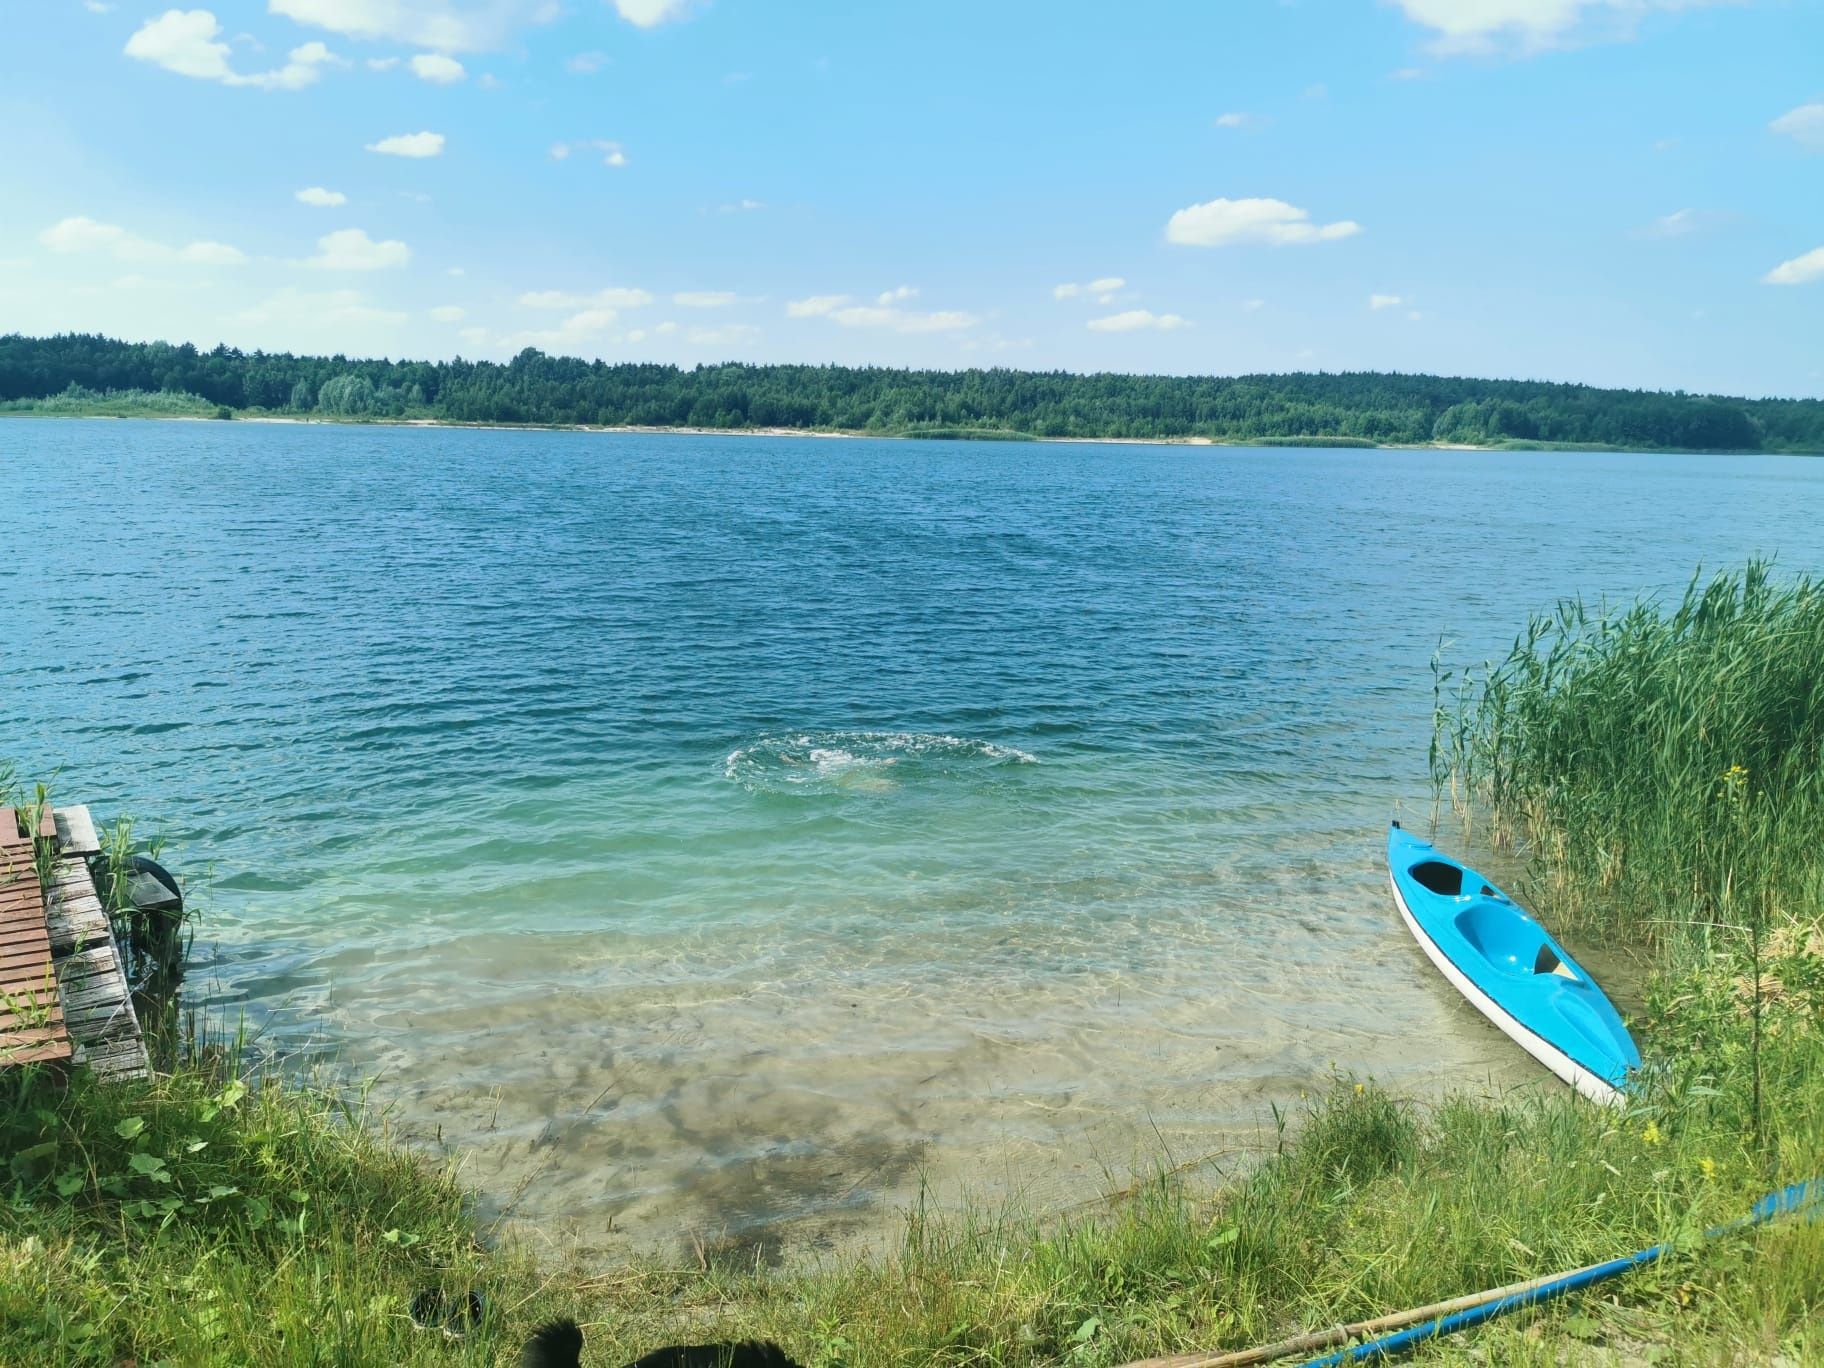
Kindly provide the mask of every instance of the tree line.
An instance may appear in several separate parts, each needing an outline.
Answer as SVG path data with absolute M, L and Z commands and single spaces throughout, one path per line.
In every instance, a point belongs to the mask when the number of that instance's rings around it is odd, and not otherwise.
M 1538 382 L 1367 372 L 1267 374 L 1228 377 L 1032 372 L 1004 369 L 933 371 L 826 365 L 673 365 L 591 362 L 526 349 L 509 362 L 363 359 L 120 341 L 81 333 L 42 338 L 0 335 L 0 402 L 131 391 L 193 395 L 228 410 L 352 418 L 419 417 L 478 423 L 802 428 L 894 433 L 937 429 L 1000 430 L 1040 437 L 1206 437 L 1219 440 L 1349 439 L 1379 443 L 1554 443 L 1660 449 L 1824 452 L 1824 400 L 1742 398 Z

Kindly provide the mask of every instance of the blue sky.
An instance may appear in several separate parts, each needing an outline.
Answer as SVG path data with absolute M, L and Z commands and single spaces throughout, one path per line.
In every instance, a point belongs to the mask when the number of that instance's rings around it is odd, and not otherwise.
M 1755 394 L 1824 394 L 1824 7 L 1795 0 L 1031 0 L 277 0 L 168 11 L 123 0 L 14 0 L 0 57 L 0 327 L 361 354 L 505 358 L 523 346 L 612 360 L 759 360 L 1216 373 L 1302 369 L 1403 369 Z

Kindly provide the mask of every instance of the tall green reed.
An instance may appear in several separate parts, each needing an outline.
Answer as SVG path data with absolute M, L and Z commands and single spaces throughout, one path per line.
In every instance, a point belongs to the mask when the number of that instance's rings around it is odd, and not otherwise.
M 1824 890 L 1824 645 L 1824 584 L 1804 575 L 1776 580 L 1768 562 L 1691 581 L 1672 606 L 1648 597 L 1617 611 L 1599 611 L 1573 599 L 1533 618 L 1501 662 L 1454 678 L 1438 668 L 1439 703 L 1432 766 L 1441 801 L 1484 822 L 1489 840 L 1527 853 L 1557 900 L 1560 920 L 1655 946 L 1705 946 L 1717 932 L 1749 929 L 1758 939 L 1772 918 L 1812 915 Z

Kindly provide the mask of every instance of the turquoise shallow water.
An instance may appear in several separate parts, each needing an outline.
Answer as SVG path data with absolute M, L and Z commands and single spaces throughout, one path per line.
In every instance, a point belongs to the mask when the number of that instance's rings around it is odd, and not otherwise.
M 458 1145 L 496 1203 L 606 1251 L 698 1233 L 815 1241 L 880 1230 L 921 1183 L 1068 1202 L 1139 1159 L 1213 1151 L 1339 1066 L 1418 1088 L 1525 1078 L 1508 1048 L 1432 976 L 1394 918 L 1376 862 L 1387 815 L 1425 812 L 1431 653 L 1445 635 L 1456 659 L 1486 657 L 1555 597 L 1680 587 L 1693 568 L 1775 551 L 1794 569 L 1818 562 L 1822 464 L 1797 458 L 1212 449 L 18 420 L 0 425 L 16 574 L 0 626 L 0 752 L 105 815 L 131 810 L 197 885 L 206 917 L 194 987 L 259 1024 L 273 1048 L 370 1073 L 424 1143 Z

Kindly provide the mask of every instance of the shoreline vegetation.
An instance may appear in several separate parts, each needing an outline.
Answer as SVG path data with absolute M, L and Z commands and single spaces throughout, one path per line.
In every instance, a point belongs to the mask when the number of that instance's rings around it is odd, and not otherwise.
M 427 362 L 305 356 L 122 341 L 74 334 L 43 338 L 0 335 L 0 414 L 335 422 L 721 434 L 1360 447 L 1824 453 L 1824 400 L 1734 397 L 1594 388 L 1582 385 L 1385 373 L 1296 373 L 1224 377 L 973 370 L 949 372 L 839 366 L 606 364 L 524 350 L 510 362 Z
M 148 1084 L 104 1089 L 16 1069 L 0 1072 L 0 1144 L 8 1199 L 0 1205 L 0 1363 L 492 1363 L 509 1361 L 533 1324 L 566 1313 L 585 1323 L 591 1363 L 615 1364 L 666 1342 L 767 1336 L 812 1365 L 1063 1365 L 1104 1368 L 1154 1354 L 1242 1347 L 1671 1243 L 1670 1257 L 1623 1280 L 1421 1351 L 1421 1362 L 1806 1363 L 1824 1361 L 1824 1223 L 1794 1219 L 1716 1242 L 1701 1237 L 1776 1186 L 1816 1176 L 1824 1144 L 1824 850 L 1820 754 L 1824 752 L 1824 582 L 1776 578 L 1759 564 L 1694 582 L 1682 600 L 1598 613 L 1572 602 L 1526 625 L 1506 659 L 1469 674 L 1441 670 L 1432 763 L 1445 842 L 1509 849 L 1525 866 L 1520 896 L 1573 945 L 1628 945 L 1648 971 L 1634 1030 L 1648 1065 L 1624 1108 L 1598 1108 L 1551 1084 L 1421 1105 L 1347 1076 L 1285 1117 L 1261 1162 L 1226 1183 L 1164 1171 L 1095 1209 L 1042 1218 L 1002 1209 L 910 1214 L 897 1252 L 769 1266 L 751 1249 L 701 1247 L 607 1269 L 578 1266 L 561 1252 L 492 1241 L 453 1170 L 430 1170 L 399 1148 L 365 1094 L 237 1074 L 236 1050 L 191 1046 L 173 1072 Z M 483 1290 L 488 1314 L 462 1341 L 414 1329 L 405 1308 L 424 1287 Z

